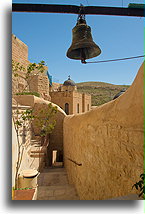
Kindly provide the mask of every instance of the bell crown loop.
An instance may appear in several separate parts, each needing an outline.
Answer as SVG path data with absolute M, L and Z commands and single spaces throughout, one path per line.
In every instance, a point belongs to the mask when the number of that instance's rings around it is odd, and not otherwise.
M 85 15 L 84 7 L 81 3 L 80 5 L 79 14 L 77 20 L 77 24 L 76 25 L 82 24 L 86 24 Z

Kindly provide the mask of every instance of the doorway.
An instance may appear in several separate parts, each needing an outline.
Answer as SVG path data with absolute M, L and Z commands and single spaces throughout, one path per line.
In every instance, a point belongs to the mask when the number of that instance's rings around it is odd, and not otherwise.
M 52 153 L 52 166 L 57 167 L 62 167 L 63 165 L 63 151 L 59 150 L 53 150 Z

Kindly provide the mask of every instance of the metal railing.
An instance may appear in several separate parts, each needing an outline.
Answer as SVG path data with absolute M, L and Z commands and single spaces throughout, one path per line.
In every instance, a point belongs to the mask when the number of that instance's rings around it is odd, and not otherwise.
M 78 163 L 75 161 L 69 158 L 67 158 L 68 160 L 74 163 L 79 166 L 82 166 L 82 163 Z

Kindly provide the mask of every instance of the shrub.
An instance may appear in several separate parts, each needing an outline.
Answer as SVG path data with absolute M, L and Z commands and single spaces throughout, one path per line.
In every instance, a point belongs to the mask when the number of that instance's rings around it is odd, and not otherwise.
M 19 92 L 21 93 L 16 93 L 16 95 L 33 95 L 39 97 L 40 97 L 40 94 L 37 92 Z
M 134 188 L 135 187 L 138 191 L 139 189 L 139 197 L 144 196 L 145 192 L 145 188 L 144 184 L 145 180 L 144 182 L 145 174 L 141 174 L 140 177 L 141 179 L 137 182 L 134 184 L 132 188 Z

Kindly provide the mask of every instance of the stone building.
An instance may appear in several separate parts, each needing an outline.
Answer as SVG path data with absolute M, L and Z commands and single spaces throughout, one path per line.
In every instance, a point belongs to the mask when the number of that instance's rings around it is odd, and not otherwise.
M 46 72 L 43 73 L 45 74 L 32 74 L 32 77 L 29 86 L 26 91 L 35 92 L 39 93 L 41 97 L 47 100 L 51 101 L 59 106 L 64 110 L 66 114 L 76 114 L 85 112 L 91 110 L 91 96 L 87 94 L 77 92 L 77 87 L 74 81 L 70 79 L 70 75 L 69 78 L 62 85 L 53 90 L 53 89 L 52 85 L 50 88 L 49 80 L 46 74 Z M 30 63 L 28 59 L 28 46 L 25 44 L 19 39 L 14 35 L 12 33 L 12 59 L 16 62 L 18 62 L 26 68 Z M 26 71 L 19 71 L 19 77 L 14 77 L 12 78 L 13 94 L 18 93 L 23 91 L 27 84 L 24 78 L 25 74 Z M 47 71 L 48 67 L 46 67 Z
M 79 196 L 80 200 L 106 200 L 122 196 L 129 195 L 137 191 L 131 188 L 138 180 L 140 175 L 144 170 L 144 122 L 143 114 L 144 110 L 143 95 L 144 63 L 143 63 L 133 83 L 127 91 L 117 98 L 103 105 L 88 112 L 91 107 L 91 99 L 90 95 L 78 93 L 76 85 L 69 77 L 62 85 L 55 88 L 55 90 L 50 92 L 47 84 L 49 83 L 45 76 L 41 77 L 34 75 L 33 83 L 28 90 L 35 90 L 41 93 L 41 98 L 31 95 L 14 96 L 16 104 L 13 104 L 13 114 L 17 113 L 17 102 L 19 105 L 19 111 L 22 112 L 27 109 L 44 109 L 50 102 L 42 98 L 44 93 L 51 96 L 52 102 L 57 104 L 58 111 L 56 117 L 56 125 L 53 131 L 50 135 L 49 141 L 45 145 L 41 146 L 37 140 L 31 139 L 31 133 L 29 129 L 30 124 L 25 124 L 27 125 L 22 131 L 19 136 L 23 146 L 23 156 L 21 165 L 19 172 L 25 169 L 37 169 L 41 171 L 40 164 L 43 168 L 44 159 L 48 154 L 48 165 L 51 165 L 55 157 L 58 162 L 63 161 L 67 172 L 69 183 L 75 187 Z M 12 59 L 26 66 L 29 64 L 28 57 L 28 50 L 27 46 L 13 35 L 12 38 Z M 14 124 L 12 119 L 13 129 L 12 136 L 13 140 L 12 149 L 12 186 L 15 187 L 15 178 L 18 156 L 18 139 Z M 13 78 L 14 84 L 14 92 L 24 87 L 25 82 L 20 79 Z M 56 175 L 54 172 L 54 181 L 58 181 L 58 171 Z M 44 186 L 45 190 L 49 195 L 49 190 Z M 77 113 L 87 112 L 82 115 Z M 44 78 L 47 82 L 43 84 Z M 26 136 L 25 145 L 23 141 Z M 66 115 L 65 113 L 74 115 Z M 61 192 L 58 189 L 58 194 Z
M 26 69 L 22 71 L 18 70 L 17 72 L 19 76 L 12 75 L 12 84 L 13 100 L 13 104 L 12 108 L 14 113 L 17 108 L 18 103 L 19 109 L 24 111 L 27 109 L 33 109 L 34 112 L 38 108 L 46 109 L 45 108 L 51 101 L 52 105 L 57 106 L 58 111 L 56 115 L 56 124 L 54 129 L 50 135 L 47 144 L 40 149 L 39 141 L 36 136 L 36 131 L 34 127 L 30 134 L 26 133 L 29 137 L 26 150 L 23 157 L 22 165 L 20 171 L 28 167 L 33 168 L 40 170 L 43 166 L 46 154 L 48 155 L 46 163 L 50 166 L 55 162 L 63 162 L 63 121 L 66 114 L 76 114 L 88 111 L 91 109 L 91 96 L 86 94 L 79 93 L 77 90 L 77 87 L 73 80 L 70 79 L 70 77 L 61 85 L 56 83 L 50 84 L 48 73 L 44 72 L 44 74 L 37 74 L 37 71 L 32 73 L 31 80 L 28 85 L 25 79 L 26 70 L 27 66 L 31 63 L 28 59 L 28 46 L 19 39 L 14 35 L 12 35 L 12 60 L 17 63 L 19 63 Z M 15 155 L 17 149 L 16 139 L 14 142 L 13 156 L 14 162 L 14 168 L 16 168 L 17 159 Z M 26 94 L 21 95 L 22 91 L 29 92 L 36 92 L 40 94 L 40 98 L 36 97 L 31 94 Z M 45 146 L 45 151 L 41 158 L 39 153 L 41 153 Z M 46 66 L 46 72 L 48 69 Z M 34 147 L 36 143 L 36 148 Z M 46 111 L 43 112 L 46 113 Z
M 12 60 L 17 63 L 19 63 L 26 69 L 24 70 L 18 70 L 17 72 L 19 76 L 18 77 L 14 76 L 12 76 L 12 89 L 13 95 L 24 91 L 36 92 L 40 94 L 40 97 L 45 98 L 43 99 L 49 100 L 51 99 L 49 95 L 49 80 L 45 73 L 47 72 L 36 74 L 39 72 L 35 71 L 33 72 L 31 78 L 31 80 L 29 86 L 25 79 L 26 70 L 27 66 L 31 63 L 28 59 L 28 46 L 19 39 L 14 35 L 12 33 Z M 49 67 L 45 66 L 45 69 L 48 70 L 48 68 Z
M 64 110 L 66 114 L 76 114 L 85 112 L 90 110 L 91 108 L 91 95 L 86 94 L 84 93 L 80 93 L 77 91 L 77 87 L 74 81 L 70 79 L 70 75 L 68 78 L 68 80 L 64 81 L 63 85 L 60 86 L 57 91 L 54 91 L 50 92 L 50 94 L 52 102 L 58 105 Z

